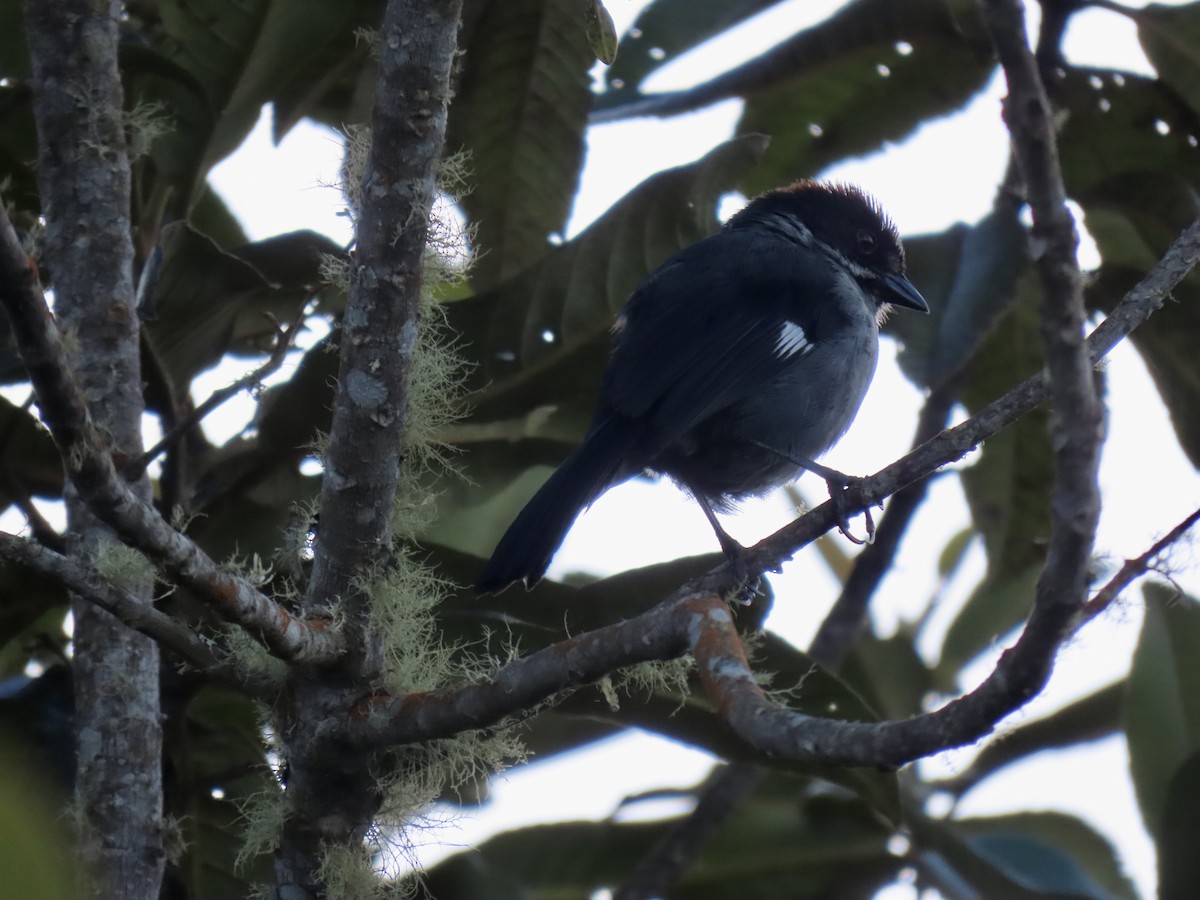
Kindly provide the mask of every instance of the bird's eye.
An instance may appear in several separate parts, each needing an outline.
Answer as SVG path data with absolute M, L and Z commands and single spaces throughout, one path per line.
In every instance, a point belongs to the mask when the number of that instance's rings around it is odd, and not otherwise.
M 859 230 L 856 236 L 857 245 L 859 252 L 865 255 L 871 254 L 876 249 L 876 238 L 872 233 L 866 230 Z

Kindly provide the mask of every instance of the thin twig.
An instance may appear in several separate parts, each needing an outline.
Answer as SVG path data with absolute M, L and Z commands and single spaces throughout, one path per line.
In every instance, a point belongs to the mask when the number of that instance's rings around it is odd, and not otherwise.
M 315 295 L 314 291 L 306 297 L 297 316 L 286 326 L 282 326 L 268 313 L 262 314 L 272 321 L 276 329 L 276 344 L 269 357 L 262 365 L 230 384 L 213 392 L 204 402 L 181 419 L 152 447 L 126 468 L 126 476 L 132 478 L 140 477 L 153 460 L 181 439 L 184 435 L 215 410 L 242 391 L 255 387 L 280 368 L 292 347 L 292 341 L 302 326 L 305 319 L 308 304 Z
M 8 466 L 0 464 L 0 487 L 26 519 L 33 537 L 41 544 L 59 552 L 65 551 L 65 542 L 63 537 L 42 514 L 33 501 L 32 496 Z
M 1086 602 L 1080 612 L 1076 628 L 1078 629 L 1108 608 L 1132 582 L 1152 569 L 1158 558 L 1171 546 L 1183 537 L 1200 519 L 1200 508 L 1198 508 L 1138 557 L 1127 560 L 1108 582 Z

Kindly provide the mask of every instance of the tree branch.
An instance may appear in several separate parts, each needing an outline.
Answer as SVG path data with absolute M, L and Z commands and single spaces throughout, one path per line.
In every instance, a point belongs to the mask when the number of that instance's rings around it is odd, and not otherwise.
M 267 318 L 276 324 L 276 338 L 275 345 L 268 358 L 263 364 L 230 384 L 213 392 L 206 400 L 181 419 L 152 447 L 125 468 L 127 477 L 136 477 L 144 473 L 151 462 L 186 435 L 194 427 L 219 407 L 241 392 L 255 387 L 280 368 L 292 346 L 293 339 L 304 322 L 306 305 L 313 299 L 311 293 L 302 303 L 300 311 L 290 324 L 283 326 L 279 325 L 272 315 Z
M 700 792 L 695 809 L 671 828 L 646 854 L 623 885 L 612 896 L 612 900 L 643 900 L 667 896 L 680 877 L 695 861 L 700 851 L 725 821 L 761 781 L 762 769 L 755 764 L 732 763 L 720 766 L 711 773 Z
M 1041 672 L 1039 683 L 1028 685 L 1035 693 L 1048 676 L 1057 644 L 1069 632 L 1071 621 L 1086 598 L 1089 566 L 1100 509 L 1098 470 L 1103 434 L 1103 414 L 1084 338 L 1085 308 L 1076 254 L 1078 239 L 1063 183 L 1050 104 L 1025 32 L 1023 5 L 1017 0 L 984 0 L 984 17 L 1009 85 L 1004 110 L 1032 215 L 1036 266 L 1042 286 L 1041 328 L 1053 407 L 1051 435 L 1055 461 L 1055 480 L 1051 500 L 1051 530 L 1045 565 L 1037 583 L 1033 612 L 1025 633 L 1045 634 L 1045 640 L 1025 645 L 1036 651 L 1024 656 L 1022 665 Z
M 372 116 L 372 144 L 363 174 L 349 300 L 340 331 L 340 365 L 319 507 L 321 522 L 315 545 L 312 573 L 305 601 L 307 610 L 326 610 L 335 599 L 346 616 L 351 655 L 346 666 L 362 675 L 376 675 L 383 662 L 377 639 L 367 633 L 370 602 L 360 587 L 360 577 L 391 558 L 395 496 L 406 447 L 410 371 L 418 333 L 423 264 L 430 211 L 436 192 L 436 168 L 442 152 L 450 93 L 448 85 L 462 0 L 391 0 L 381 27 L 380 73 Z
M 355 747 L 382 747 L 445 738 L 464 730 L 486 727 L 556 695 L 595 680 L 623 666 L 655 659 L 670 659 L 691 651 L 708 695 L 721 718 L 747 744 L 761 752 L 806 763 L 891 768 L 957 746 L 967 745 L 990 733 L 1001 718 L 1023 705 L 1032 696 L 1029 666 L 1023 665 L 1032 645 L 1051 656 L 1058 642 L 1029 627 L 1015 647 L 1003 654 L 994 672 L 974 691 L 933 712 L 900 721 L 873 723 L 818 718 L 794 711 L 772 701 L 762 690 L 748 663 L 729 610 L 719 595 L 684 588 L 655 608 L 639 616 L 558 643 L 502 667 L 486 680 L 458 687 L 396 697 L 380 692 L 363 697 L 344 719 L 327 720 L 318 736 L 335 756 L 343 740 Z
M 141 453 L 143 403 L 132 268 L 130 164 L 126 146 L 123 88 L 117 60 L 121 6 L 116 0 L 63 0 L 49 4 L 26 0 L 23 17 L 37 139 L 38 198 L 45 224 L 42 256 L 54 288 L 56 308 L 63 331 L 73 335 L 69 369 L 110 453 L 124 459 Z M 74 620 L 72 674 L 75 704 L 75 793 L 80 893 L 138 898 L 159 896 L 164 871 L 161 719 L 158 646 L 93 605 L 72 597 Z M 94 553 L 117 544 L 117 538 L 69 481 L 64 486 L 69 548 L 76 554 Z M 150 502 L 150 480 L 136 478 L 118 485 L 136 503 Z M 130 596 L 149 606 L 153 582 L 147 573 L 129 585 Z M 5 219 L 0 230 L 12 233 Z
M 866 615 L 871 598 L 889 569 L 905 533 L 925 497 L 929 483 L 928 478 L 921 478 L 892 495 L 873 542 L 865 546 L 856 558 L 841 593 L 815 635 L 809 649 L 809 656 L 819 665 L 831 671 L 837 671 L 853 644 Z M 960 392 L 960 379 L 953 378 L 935 388 L 926 399 L 913 440 L 913 447 L 919 447 L 943 429 Z
M 208 557 L 195 543 L 169 526 L 149 504 L 133 493 L 119 476 L 104 441 L 91 419 L 84 399 L 72 376 L 59 332 L 41 294 L 35 265 L 22 249 L 8 216 L 0 203 L 0 301 L 10 317 L 17 346 L 36 393 L 42 418 L 55 440 L 71 483 L 92 512 L 117 532 L 121 539 L 145 554 L 175 580 L 193 590 L 227 620 L 241 625 L 280 659 L 319 665 L 339 660 L 345 644 L 341 635 L 327 629 L 323 621 L 306 621 L 292 616 L 287 610 Z
M 230 655 L 197 634 L 187 626 L 104 578 L 94 570 L 39 544 L 0 531 L 0 556 L 25 566 L 61 584 L 81 598 L 113 615 L 127 626 L 151 638 L 178 656 L 189 666 L 228 685 L 260 698 L 269 695 L 268 684 L 247 676 L 236 667 Z
M 1076 624 L 1076 630 L 1107 609 L 1132 582 L 1152 569 L 1164 552 L 1183 537 L 1200 519 L 1200 509 L 1196 509 L 1142 554 L 1133 559 L 1127 560 L 1113 577 L 1089 600 L 1084 604 Z
M 281 727 L 289 762 L 288 811 L 275 864 L 278 894 L 299 898 L 325 896 L 323 857 L 330 847 L 360 850 L 380 804 L 381 772 L 396 762 L 382 759 L 374 748 L 349 748 L 334 757 L 323 755 L 313 736 L 381 678 L 385 661 L 381 636 L 370 628 L 373 600 L 363 584 L 392 565 L 395 500 L 407 448 L 411 369 L 418 338 L 425 248 L 446 124 L 462 0 L 389 0 L 378 37 L 379 66 L 372 117 L 371 148 L 357 188 L 356 250 L 351 263 L 350 297 L 341 323 L 339 371 L 319 504 L 320 521 L 304 608 L 310 615 L 337 609 L 347 640 L 341 678 L 312 679 L 306 672 L 292 669 Z

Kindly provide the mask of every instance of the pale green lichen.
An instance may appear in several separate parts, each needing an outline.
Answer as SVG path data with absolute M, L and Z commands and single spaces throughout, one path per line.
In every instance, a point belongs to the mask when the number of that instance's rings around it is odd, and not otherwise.
M 234 625 L 228 625 L 223 628 L 223 644 L 237 669 L 256 680 L 262 680 L 268 683 L 282 685 L 287 675 L 287 664 L 267 651 L 265 647 L 242 628 Z
M 255 792 L 239 803 L 242 825 L 242 846 L 235 860 L 235 867 L 240 869 L 258 856 L 272 853 L 279 848 L 287 813 L 286 793 L 281 789 L 273 787 Z
M 482 678 L 503 662 L 446 642 L 434 613 L 450 586 L 427 566 L 407 541 L 434 521 L 437 497 L 430 485 L 454 472 L 453 450 L 442 442 L 446 428 L 461 416 L 465 366 L 436 295 L 466 277 L 470 267 L 470 238 L 448 204 L 438 201 L 431 210 L 418 326 L 410 376 L 404 452 L 395 499 L 393 529 L 397 539 L 390 560 L 356 579 L 355 589 L 369 599 L 367 632 L 380 642 L 383 653 L 382 687 L 394 695 L 429 691 Z M 495 773 L 525 758 L 515 724 L 503 723 L 490 729 L 466 732 L 450 738 L 394 749 L 386 754 L 379 788 L 383 799 L 368 841 L 363 847 L 324 846 L 318 877 L 330 899 L 402 896 L 415 890 L 420 877 L 393 881 L 381 876 L 405 866 L 417 870 L 412 839 L 439 797 L 468 794 Z M 282 790 L 259 794 L 243 809 L 248 829 L 241 860 L 276 848 L 287 809 Z M 361 177 L 370 147 L 370 130 L 353 127 L 346 132 L 346 156 L 341 179 L 352 220 L 361 204 Z M 282 552 L 290 559 L 311 557 L 312 509 L 302 510 Z M 438 188 L 443 197 L 462 193 L 466 159 L 459 155 L 442 162 Z M 348 261 L 331 255 L 322 262 L 323 280 L 348 288 L 353 274 Z M 258 672 L 271 657 L 248 640 L 229 643 L 240 662 Z M 323 436 L 313 444 L 313 455 L 323 459 L 327 439 Z M 516 648 L 505 647 L 501 653 L 512 659 Z M 289 565 L 276 565 L 288 580 Z
M 127 152 L 131 162 L 147 156 L 157 140 L 175 130 L 175 121 L 166 111 L 166 105 L 158 101 L 138 103 L 124 113 L 124 123 L 127 139 Z
M 152 582 L 156 574 L 156 570 L 152 563 L 139 551 L 126 545 L 113 542 L 106 542 L 97 547 L 93 560 L 93 566 L 100 575 L 113 584 L 128 591 L 137 591 L 143 589 Z

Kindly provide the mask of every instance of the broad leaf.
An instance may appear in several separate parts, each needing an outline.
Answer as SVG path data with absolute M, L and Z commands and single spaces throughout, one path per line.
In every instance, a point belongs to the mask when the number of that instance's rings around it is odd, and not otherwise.
M 327 43 L 351 29 L 351 3 L 296 3 L 283 0 L 188 0 L 166 0 L 154 8 L 159 20 L 152 22 L 132 20 L 132 25 L 153 43 L 140 49 L 136 60 L 131 59 L 128 70 L 134 77 L 134 95 L 144 102 L 162 102 L 173 118 L 174 130 L 156 142 L 151 151 L 158 171 L 175 187 L 177 209 L 187 210 L 197 195 L 209 169 L 239 145 L 257 121 L 261 109 L 282 83 L 302 71 L 315 81 L 320 75 L 312 66 Z
M 1029 611 L 1050 528 L 1049 498 L 1053 479 L 1053 461 L 1049 432 L 1049 414 L 1044 408 L 1033 411 L 986 442 L 973 465 L 962 472 L 962 481 L 976 530 L 982 534 L 989 566 L 984 582 L 977 587 L 949 629 L 943 643 L 939 665 L 941 687 L 950 688 L 959 668 L 1024 619 Z M 985 342 L 968 367 L 963 395 L 965 405 L 972 413 L 1019 381 L 1041 369 L 1042 359 L 1036 294 L 1032 276 L 1025 276 L 1016 306 Z
M 1200 750 L 1190 756 L 1174 771 L 1168 784 L 1161 825 L 1158 831 L 1159 897 L 1163 900 L 1185 900 L 1191 896 L 1200 882 L 1200 858 L 1195 851 L 1200 841 Z
M 162 265 L 148 303 L 141 313 L 148 321 L 148 333 L 176 388 L 186 388 L 195 375 L 218 362 L 228 351 L 254 355 L 268 349 L 276 329 L 266 312 L 282 323 L 294 319 L 311 287 L 318 283 L 320 256 L 324 252 L 340 253 L 340 248 L 327 238 L 310 231 L 295 232 L 227 251 L 220 250 L 211 240 L 184 223 L 173 223 L 162 230 Z
M 974 226 L 956 225 L 944 233 L 905 239 L 909 278 L 919 287 L 930 306 L 930 317 L 894 316 L 887 324 L 888 331 L 898 335 L 904 343 L 898 359 L 905 374 L 921 387 L 935 387 L 962 370 L 1016 300 L 1019 278 L 1028 267 L 1027 234 L 1018 219 L 1015 203 L 1003 202 Z
M 1170 784 L 1178 769 L 1200 749 L 1200 672 L 1195 663 L 1200 657 L 1200 607 L 1193 598 L 1176 596 L 1172 590 L 1159 584 L 1147 584 L 1143 590 L 1147 610 L 1128 681 L 1124 717 L 1134 787 L 1144 821 L 1151 834 L 1159 837 Z
M 914 0 L 900 4 L 886 0 L 856 0 L 823 23 L 788 40 L 742 67 L 743 79 L 737 70 L 717 80 L 727 82 L 745 81 L 736 92 L 747 99 L 739 131 L 771 134 L 772 144 L 763 164 L 744 183 L 744 191 L 753 193 L 815 173 L 838 160 L 876 150 L 887 141 L 900 141 L 927 120 L 960 108 L 984 86 L 994 67 L 990 44 L 982 28 L 977 5 L 959 0 Z
M 705 845 L 698 860 L 671 889 L 672 900 L 723 900 L 734 895 L 743 900 L 871 895 L 892 878 L 903 861 L 887 852 L 888 831 L 848 795 L 823 789 L 805 779 L 774 775 L 767 778 Z M 646 823 L 574 822 L 524 828 L 496 836 L 473 850 L 455 856 L 429 870 L 423 880 L 432 897 L 442 900 L 482 897 L 518 897 L 528 900 L 589 896 L 622 883 L 675 820 Z
M 1181 97 L 1195 113 L 1200 114 L 1200 6 L 1194 3 L 1177 6 L 1152 4 L 1134 14 L 1140 42 L 1160 81 Z
M 551 250 L 550 235 L 563 229 L 577 185 L 584 146 L 584 133 L 591 100 L 588 71 L 596 57 L 588 41 L 588 7 L 577 0 L 507 0 L 489 3 L 475 26 L 467 33 L 462 72 L 450 113 L 446 141 L 450 152 L 464 151 L 470 155 L 461 203 L 473 227 L 480 254 L 472 275 L 475 285 L 490 286 L 519 272 Z
M 1188 136 L 1200 133 L 1200 115 L 1190 110 L 1168 87 L 1155 80 L 1136 75 L 1093 69 L 1072 68 L 1053 86 L 1055 101 L 1064 109 L 1059 137 L 1059 148 L 1064 179 L 1069 193 L 1086 207 L 1090 190 L 1122 174 L 1137 172 L 1170 172 L 1194 185 L 1200 184 L 1200 157 Z
M 640 12 L 630 28 L 621 38 L 619 56 L 605 73 L 605 92 L 597 98 L 597 108 L 605 108 L 627 102 L 640 93 L 641 82 L 655 69 L 669 63 L 701 43 L 776 4 L 777 0 L 655 0 Z
M 1133 900 L 1138 896 L 1107 839 L 1085 823 L 1072 816 L 1052 811 L 946 821 L 934 825 L 944 838 L 934 844 L 954 868 L 957 875 L 981 897 L 1127 898 Z M 929 837 L 929 831 L 923 828 L 918 833 Z
M 1088 286 L 1088 303 L 1109 312 L 1137 282 L 1141 280 L 1182 229 L 1200 212 L 1200 197 L 1193 183 L 1174 173 L 1132 172 L 1096 185 L 1084 198 L 1087 225 L 1105 261 Z M 1179 443 L 1194 465 L 1200 466 L 1200 365 L 1191 336 L 1200 328 L 1200 277 L 1192 272 L 1173 290 L 1164 307 L 1133 333 L 1131 340 L 1145 362 L 1168 409 Z

